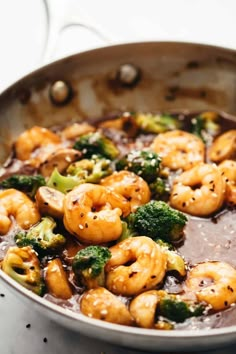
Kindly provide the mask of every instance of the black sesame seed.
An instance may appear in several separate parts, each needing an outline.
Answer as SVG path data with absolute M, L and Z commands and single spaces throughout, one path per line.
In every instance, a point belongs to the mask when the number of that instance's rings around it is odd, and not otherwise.
M 5 297 L 5 294 L 1 293 L 0 295 L 1 297 Z
M 44 343 L 46 343 L 48 341 L 46 337 L 43 339 Z
M 49 203 L 48 202 L 44 202 L 44 205 L 48 205 Z
M 226 300 L 224 303 L 225 306 L 228 306 L 228 302 Z
M 88 228 L 88 224 L 86 222 L 85 224 L 85 228 Z
M 134 271 L 135 272 L 133 272 L 129 274 L 129 278 L 131 278 L 138 273 Z
M 31 324 L 27 324 L 26 327 L 28 330 L 31 326 Z

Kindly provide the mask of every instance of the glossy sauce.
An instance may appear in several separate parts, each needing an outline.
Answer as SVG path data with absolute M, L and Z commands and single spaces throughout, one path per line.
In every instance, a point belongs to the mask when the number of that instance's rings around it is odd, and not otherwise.
M 180 254 L 184 256 L 185 260 L 190 267 L 199 262 L 218 260 L 227 262 L 236 268 L 236 209 L 227 209 L 223 208 L 219 213 L 208 218 L 199 218 L 188 215 L 188 222 L 185 228 L 185 237 L 181 244 L 177 246 Z M 74 281 L 71 269 L 71 261 L 73 257 L 82 246 L 69 235 L 68 247 L 59 255 L 66 266 L 69 276 L 69 280 L 74 290 L 75 295 L 70 300 L 66 300 L 57 299 L 49 294 L 43 295 L 46 299 L 63 307 L 78 312 L 80 311 L 79 304 L 80 295 L 83 291 L 83 288 L 78 287 Z M 180 329 L 211 328 L 236 325 L 236 305 L 228 309 L 215 314 L 188 319 L 183 324 L 177 324 L 175 328 Z M 122 154 L 124 154 L 134 147 L 141 148 L 149 145 L 155 135 L 151 134 L 141 135 L 135 141 L 122 132 L 112 129 L 104 129 L 105 134 L 117 144 Z M 16 173 L 32 173 L 32 171 L 13 158 L 8 161 L 5 168 L 5 172 L 1 179 Z M 14 244 L 14 235 L 17 230 L 17 226 L 13 226 L 8 234 L 4 236 L 0 236 L 0 259 L 2 259 L 8 248 Z M 176 275 L 168 274 L 165 279 L 164 288 L 174 293 L 181 292 L 181 281 L 174 276 Z M 220 119 L 221 133 L 230 129 L 235 129 L 236 122 L 222 116 Z M 189 130 L 191 120 L 194 114 L 185 115 L 181 114 L 176 114 L 184 123 L 184 130 Z M 122 298 L 125 303 L 130 299 Z

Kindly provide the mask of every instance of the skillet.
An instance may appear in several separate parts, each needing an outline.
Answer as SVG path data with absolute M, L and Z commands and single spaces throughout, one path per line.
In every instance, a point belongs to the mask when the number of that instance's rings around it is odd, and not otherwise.
M 0 98 L 0 163 L 4 162 L 9 154 L 12 143 L 22 131 L 36 125 L 48 127 L 56 125 L 85 119 L 91 116 L 95 122 L 99 117 L 114 114 L 119 111 L 192 111 L 215 110 L 221 112 L 228 112 L 224 116 L 235 121 L 236 107 L 235 99 L 236 85 L 236 52 L 222 48 L 197 44 L 156 42 L 112 46 L 82 53 L 58 61 L 40 69 L 20 80 L 5 91 Z M 26 290 L 0 271 L 2 281 L 6 284 L 29 305 L 59 323 L 73 330 L 117 344 L 144 350 L 197 350 L 214 348 L 232 343 L 236 337 L 236 326 L 215 329 L 161 331 L 149 330 L 121 326 L 91 319 L 62 308 L 43 299 Z M 71 92 L 70 98 L 63 104 L 55 104 L 50 97 L 52 83 L 61 80 L 69 85 Z M 125 64 L 129 64 L 137 75 L 131 82 L 121 79 Z

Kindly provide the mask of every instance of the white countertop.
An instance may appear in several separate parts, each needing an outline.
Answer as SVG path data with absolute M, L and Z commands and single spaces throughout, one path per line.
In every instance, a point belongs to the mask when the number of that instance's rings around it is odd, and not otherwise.
M 236 2 L 232 0 L 200 0 L 196 1 L 184 0 L 148 0 L 144 1 L 130 0 L 109 1 L 105 0 L 67 0 L 66 8 L 58 6 L 61 0 L 51 0 L 51 4 L 56 1 L 58 14 L 63 23 L 66 19 L 92 23 L 111 43 L 150 40 L 170 40 L 189 41 L 214 44 L 232 48 L 236 48 L 235 24 Z M 6 289 L 4 283 L 0 281 L 0 293 L 6 296 L 0 296 L 0 354 L 63 354 L 67 353 L 74 354 L 102 354 L 131 354 L 137 352 L 108 344 L 73 333 L 61 327 L 44 317 L 40 313 L 36 313 L 24 304 Z M 6 1 L 0 0 L 0 40 L 1 46 L 0 87 L 1 91 L 16 80 L 29 72 L 42 65 L 42 61 L 47 30 L 47 19 L 43 0 L 10 0 Z M 76 26 L 70 26 L 63 31 L 60 37 L 56 38 L 55 45 L 49 60 L 56 59 L 75 52 L 109 44 L 86 29 Z M 233 354 L 236 350 L 229 348 L 211 352 L 215 354 Z M 30 328 L 25 327 L 30 323 Z M 44 343 L 44 338 L 48 339 Z

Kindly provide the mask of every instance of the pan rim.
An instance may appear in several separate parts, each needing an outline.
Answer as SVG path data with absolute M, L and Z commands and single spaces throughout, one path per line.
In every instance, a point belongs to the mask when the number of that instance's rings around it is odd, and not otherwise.
M 19 85 L 28 79 L 39 74 L 43 71 L 49 69 L 53 66 L 61 64 L 65 61 L 72 60 L 77 57 L 81 57 L 96 53 L 102 51 L 122 48 L 136 46 L 143 47 L 141 46 L 159 45 L 163 45 L 167 46 L 172 45 L 176 45 L 190 47 L 196 47 L 207 48 L 213 51 L 222 51 L 230 53 L 236 55 L 236 49 L 220 46 L 209 44 L 197 42 L 183 41 L 163 41 L 154 41 L 128 42 L 110 45 L 102 46 L 97 48 L 81 51 L 68 56 L 63 57 L 39 67 L 39 68 L 31 71 L 25 75 L 15 81 L 7 87 L 0 92 L 0 98 L 6 94 L 11 90 L 15 88 L 15 86 Z

